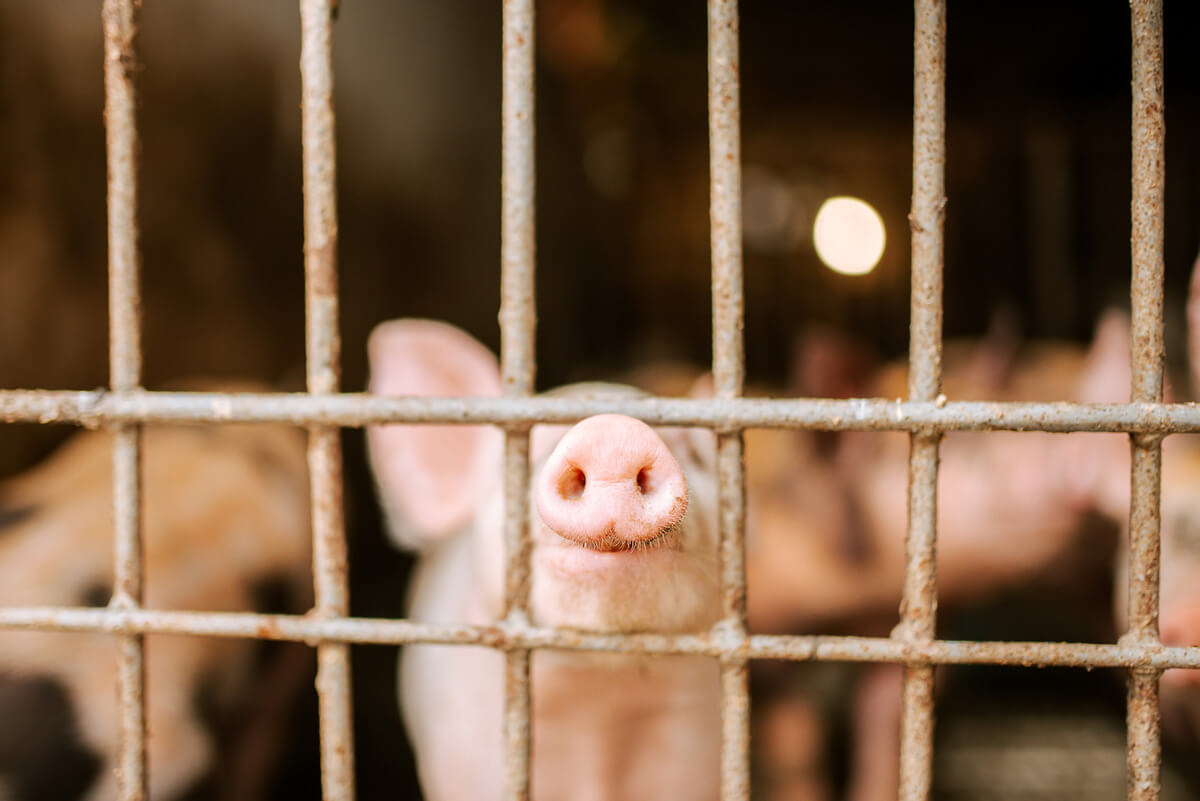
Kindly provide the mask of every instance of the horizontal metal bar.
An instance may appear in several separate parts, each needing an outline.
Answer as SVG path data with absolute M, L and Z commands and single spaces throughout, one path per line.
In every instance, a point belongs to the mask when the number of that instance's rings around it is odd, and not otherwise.
M 743 639 L 722 626 L 703 634 L 598 634 L 501 622 L 490 625 L 425 624 L 400 619 L 340 618 L 325 619 L 308 616 L 56 607 L 0 607 L 0 630 L 32 630 L 126 634 L 165 634 L 298 641 L 314 646 L 321 642 L 393 645 L 415 643 L 478 645 L 499 649 L 536 648 L 658 654 L 680 654 L 786 660 L 954 664 L 1001 664 L 1025 666 L 1167 668 L 1200 668 L 1200 647 L 1183 648 L 1158 645 L 1033 642 L 904 641 L 888 638 L 782 635 L 751 635 Z
M 507 398 L 386 398 L 354 393 L 315 395 L 302 394 L 216 393 L 0 390 L 0 422 L 77 424 L 94 429 L 108 423 L 235 423 L 276 422 L 293 425 L 331 425 L 354 427 L 384 423 L 494 424 L 511 428 L 541 423 L 572 423 L 594 414 L 621 413 L 658 425 L 698 426 L 726 430 L 741 428 L 797 428 L 836 431 L 921 431 L 996 430 L 1070 432 L 1200 433 L 1200 403 L 1089 404 L 967 401 L 952 402 L 873 399 L 844 400 L 735 398 L 717 399 L 654 398 L 597 400 L 557 397 Z

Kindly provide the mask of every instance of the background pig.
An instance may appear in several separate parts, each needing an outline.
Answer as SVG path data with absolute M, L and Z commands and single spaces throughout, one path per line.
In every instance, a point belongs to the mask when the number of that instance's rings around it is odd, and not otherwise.
M 711 432 L 652 428 L 619 415 L 599 415 L 572 426 L 535 426 L 531 439 L 533 540 L 531 610 L 534 623 L 613 632 L 706 630 L 719 618 L 713 444 Z M 717 798 L 719 678 L 716 662 L 705 658 L 538 652 L 532 657 L 533 795 L 540 799 Z M 388 426 L 368 431 L 370 456 L 391 530 L 401 544 L 421 548 L 422 556 L 411 590 L 411 617 L 422 621 L 492 623 L 502 615 L 503 535 L 499 432 L 494 428 Z M 501 726 L 504 657 L 497 651 L 417 645 L 406 650 L 401 667 L 401 702 L 427 797 L 438 800 L 499 798 L 503 786 Z M 402 320 L 380 325 L 370 340 L 371 392 L 386 395 L 479 396 L 500 394 L 500 377 L 495 357 L 460 330 L 432 321 Z M 574 397 L 622 397 L 637 393 L 626 387 L 592 384 L 558 390 Z
M 216 611 L 301 611 L 306 608 L 309 558 L 308 500 L 303 434 L 283 427 L 149 427 L 143 433 L 145 598 L 147 608 Z M 147 707 L 150 795 L 155 798 L 260 798 L 273 767 L 283 726 L 295 707 L 295 696 L 312 672 L 311 655 L 305 646 L 264 647 L 249 640 L 154 636 L 147 637 Z M 117 798 L 113 766 L 117 751 L 116 642 L 106 634 L 7 632 L 0 635 L 0 795 L 5 801 L 66 800 L 106 801 Z M 105 432 L 78 433 L 41 465 L 0 485 L 0 605 L 102 606 L 108 603 L 113 583 L 111 437 Z
M 907 522 L 908 435 L 902 432 L 824 434 L 753 431 L 747 434 L 749 612 L 752 625 L 762 631 L 804 630 L 882 616 L 895 622 L 904 576 L 904 540 Z M 976 600 L 1037 574 L 1067 549 L 1086 521 L 1099 468 L 1085 457 L 1120 447 L 1120 436 L 1088 434 L 1059 435 L 1039 432 L 949 432 L 942 441 L 939 485 L 938 594 L 942 605 Z M 1105 380 L 1120 352 L 1112 332 L 1128 322 L 1115 313 L 1100 323 L 1092 348 L 1040 342 L 1021 348 L 1004 336 L 946 347 L 946 395 L 953 400 L 1090 400 L 1095 382 Z M 796 389 L 807 396 L 901 397 L 907 394 L 905 366 L 891 364 L 873 372 L 843 367 L 835 384 L 806 382 Z M 862 358 L 857 351 L 836 355 L 856 346 L 826 335 L 802 345 L 798 375 L 821 376 L 806 364 Z M 806 580 L 794 580 L 797 569 Z
M 748 520 L 747 549 L 749 621 L 754 632 L 886 634 L 897 618 L 905 568 L 904 543 L 907 514 L 908 435 L 901 433 L 828 433 L 751 430 L 746 437 Z M 1089 630 L 1057 635 L 1102 640 L 1109 631 L 1091 593 L 1105 585 L 1109 561 L 1085 555 L 1111 552 L 1111 530 L 1094 526 L 1090 515 L 1096 483 L 1108 474 L 1103 466 L 1124 441 L 1117 435 L 1059 435 L 1029 432 L 955 432 L 943 438 L 939 495 L 938 581 L 943 634 L 957 611 L 994 598 L 1014 587 L 1038 582 L 1053 589 L 1059 604 L 1091 605 Z M 1090 400 L 1128 358 L 1119 333 L 1129 320 L 1115 313 L 1105 317 L 1089 350 L 1064 343 L 1020 343 L 1001 329 L 980 342 L 951 343 L 946 350 L 946 394 L 955 399 L 1043 400 L 1066 399 Z M 901 672 L 888 665 L 860 669 L 845 667 L 844 701 L 831 705 L 802 692 L 784 696 L 781 711 L 770 696 L 758 700 L 763 719 L 800 721 L 795 712 L 807 706 L 809 719 L 822 712 L 827 733 L 842 719 L 851 733 L 844 792 L 856 801 L 896 796 Z M 794 391 L 807 396 L 900 397 L 907 394 L 905 365 L 872 366 L 866 349 L 834 334 L 817 330 L 801 340 Z M 759 741 L 755 750 L 766 774 L 777 773 L 789 764 L 775 744 Z M 760 797 L 787 799 L 786 784 Z M 788 729 L 764 726 L 767 735 Z
M 1200 444 L 1195 436 L 1178 434 L 1165 438 L 1162 450 L 1160 638 L 1164 644 L 1175 646 L 1200 646 Z M 1127 442 L 1109 454 L 1103 482 L 1097 484 L 1097 505 L 1121 527 L 1123 540 L 1119 553 L 1114 593 L 1118 629 L 1124 630 L 1127 625 L 1128 584 L 1128 531 L 1130 500 L 1130 454 Z M 1164 672 L 1159 686 L 1166 734 L 1185 748 L 1200 748 L 1200 670 L 1172 669 Z M 1187 338 L 1192 398 L 1200 397 L 1200 258 L 1194 266 L 1187 305 Z M 1120 369 L 1116 369 L 1094 388 L 1098 400 L 1113 402 L 1129 401 L 1130 373 L 1127 359 Z M 1115 348 L 1129 354 L 1129 333 L 1127 329 L 1114 333 Z

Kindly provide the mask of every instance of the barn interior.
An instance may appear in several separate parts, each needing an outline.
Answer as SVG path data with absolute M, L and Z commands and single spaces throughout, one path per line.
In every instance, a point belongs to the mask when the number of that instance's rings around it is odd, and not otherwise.
M 622 0 L 540 0 L 537 5 L 537 386 L 613 378 L 650 363 L 703 366 L 711 362 L 705 4 Z M 1103 310 L 1130 304 L 1130 35 L 1127 2 L 975 0 L 948 9 L 944 337 L 949 341 L 1003 333 L 1023 343 L 1051 339 L 1086 345 Z M 255 379 L 287 391 L 303 390 L 305 353 L 297 9 L 284 0 L 178 0 L 141 9 L 140 123 L 144 386 L 161 390 L 198 377 Z M 910 255 L 907 217 L 912 193 L 912 6 L 887 0 L 829 3 L 746 0 L 740 5 L 746 364 L 749 384 L 781 395 L 796 387 L 797 354 L 806 331 L 839 331 L 880 364 L 908 353 Z M 448 320 L 498 350 L 500 165 L 500 4 L 457 0 L 341 0 L 335 31 L 340 319 L 343 392 L 364 390 L 367 334 L 381 321 L 405 316 Z M 95 0 L 0 1 L 0 367 L 0 388 L 91 389 L 108 384 L 102 32 Z M 936 799 L 1124 798 L 1124 693 L 1121 671 L 963 667 L 942 671 L 934 781 Z M 1200 6 L 1165 0 L 1166 165 L 1165 307 L 1168 366 L 1180 397 L 1189 400 L 1184 300 L 1200 241 L 1200 51 L 1193 46 Z M 941 618 L 939 634 L 950 638 L 1113 642 L 1119 633 L 1111 619 L 1115 531 L 1099 535 L 1112 549 L 1080 548 L 1026 582 Z M 360 797 L 421 797 L 395 700 L 395 647 L 353 647 L 356 779 Z M 412 557 L 394 549 L 384 534 L 360 429 L 343 433 L 352 614 L 401 618 Z M 825 744 L 813 798 L 842 797 L 852 778 L 846 688 L 858 667 L 769 664 L 754 674 L 755 694 L 819 693 Z M 862 198 L 877 210 L 887 237 L 878 265 L 865 275 L 836 274 L 818 256 L 811 231 L 820 204 L 835 195 Z M 266 798 L 319 799 L 315 696 L 302 681 Z M 0 477 L 13 476 L 44 459 L 73 432 L 67 425 L 0 425 Z M 1164 799 L 1200 798 L 1199 731 L 1166 737 Z

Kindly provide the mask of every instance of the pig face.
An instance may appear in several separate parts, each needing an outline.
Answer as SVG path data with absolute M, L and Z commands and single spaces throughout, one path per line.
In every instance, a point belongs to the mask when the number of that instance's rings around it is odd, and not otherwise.
M 711 431 L 654 428 L 622 415 L 598 415 L 573 426 L 535 426 L 531 433 L 532 614 L 537 623 L 604 631 L 676 631 L 704 629 L 719 615 L 716 578 L 715 445 Z M 393 535 L 403 544 L 436 550 L 440 542 L 463 534 L 470 539 L 486 619 L 500 616 L 503 581 L 503 506 L 499 431 L 485 427 L 387 426 L 368 430 L 371 459 Z M 499 370 L 493 355 L 460 330 L 432 321 L 400 320 L 382 324 L 371 337 L 372 392 L 392 395 L 483 396 L 500 394 Z M 579 384 L 554 391 L 560 396 L 616 399 L 639 396 L 638 391 L 617 385 Z
M 540 623 L 604 631 L 694 631 L 709 627 L 718 619 L 715 452 L 712 432 L 693 429 L 652 429 L 642 422 L 618 415 L 598 415 L 569 428 L 544 426 L 534 428 L 530 456 L 535 466 L 532 490 L 534 503 L 532 612 Z M 561 394 L 619 397 L 638 394 L 626 388 L 585 386 L 562 389 Z
M 143 512 L 147 607 L 157 609 L 284 612 L 303 610 L 308 586 L 308 503 L 303 436 L 295 430 L 263 426 L 219 428 L 154 427 L 143 434 L 144 495 Z M 105 801 L 117 798 L 113 766 L 117 753 L 119 711 L 115 692 L 117 647 L 110 635 L 77 633 L 6 632 L 0 634 L 0 798 Z M 103 606 L 112 594 L 111 436 L 102 432 L 79 433 L 42 465 L 0 485 L 0 605 Z M 309 666 L 307 653 L 271 648 L 256 666 L 257 647 L 253 642 L 211 638 L 151 636 L 146 639 L 149 792 L 155 797 L 172 800 L 210 780 L 225 741 L 248 746 L 238 733 L 251 730 L 246 713 L 261 687 L 258 667 L 297 688 Z M 205 786 L 221 797 L 235 797 L 227 781 L 259 781 L 248 773 L 271 768 L 263 764 Z M 257 591 L 270 589 L 275 597 L 269 600 Z

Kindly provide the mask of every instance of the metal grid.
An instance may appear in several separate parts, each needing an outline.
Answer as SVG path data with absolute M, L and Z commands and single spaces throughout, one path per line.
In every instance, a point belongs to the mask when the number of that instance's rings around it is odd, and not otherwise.
M 1200 668 L 1200 648 L 1163 647 L 1157 633 L 1161 440 L 1166 433 L 1200 432 L 1200 406 L 1163 403 L 1163 105 L 1161 0 L 1132 1 L 1133 61 L 1133 384 L 1130 404 L 948 402 L 940 393 L 945 135 L 945 1 L 915 0 L 911 369 L 908 401 L 749 400 L 741 397 L 743 378 L 739 108 L 736 0 L 709 1 L 709 97 L 715 399 L 592 401 L 534 397 L 534 33 L 532 0 L 504 0 L 501 359 L 505 396 L 497 399 L 387 399 L 339 393 L 336 275 L 337 240 L 331 52 L 332 0 L 302 0 L 303 154 L 308 394 L 145 393 L 141 387 L 134 74 L 138 0 L 104 0 L 111 334 L 111 392 L 0 391 L 0 420 L 113 427 L 116 585 L 109 608 L 0 608 L 0 628 L 103 632 L 120 635 L 120 795 L 126 801 L 147 797 L 143 635 L 164 633 L 304 641 L 318 648 L 322 786 L 325 799 L 354 798 L 348 644 L 435 643 L 481 645 L 506 650 L 506 798 L 528 798 L 530 758 L 529 653 L 534 648 L 705 655 L 720 659 L 722 675 L 722 799 L 749 798 L 747 662 L 753 658 L 904 663 L 905 669 L 900 798 L 927 799 L 931 783 L 933 713 L 931 675 L 935 664 L 1010 664 L 1129 668 L 1128 754 L 1130 799 L 1158 798 L 1160 766 L 1158 677 L 1166 667 Z M 1132 437 L 1130 629 L 1118 644 L 961 642 L 935 640 L 936 579 L 934 558 L 939 439 L 953 430 L 1123 431 Z M 536 422 L 571 422 L 602 412 L 624 413 L 657 424 L 708 426 L 718 432 L 723 619 L 708 633 L 685 635 L 600 635 L 531 626 L 529 619 L 528 430 Z M 743 429 L 749 427 L 908 431 L 911 436 L 908 561 L 900 624 L 889 638 L 747 635 L 745 621 Z M 142 609 L 140 431 L 142 424 L 182 421 L 212 423 L 271 421 L 310 427 L 309 462 L 312 483 L 315 607 L 307 616 L 173 612 Z M 505 429 L 507 579 L 505 618 L 491 626 L 453 626 L 348 617 L 339 427 L 398 422 L 492 423 Z

